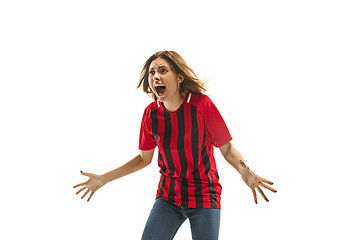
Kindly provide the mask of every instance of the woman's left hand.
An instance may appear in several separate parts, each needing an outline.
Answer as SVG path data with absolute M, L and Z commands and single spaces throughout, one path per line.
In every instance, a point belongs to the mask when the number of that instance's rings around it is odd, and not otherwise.
M 276 190 L 265 184 L 273 185 L 273 182 L 270 181 L 263 178 L 256 174 L 252 171 L 244 164 L 242 169 L 240 173 L 241 173 L 242 178 L 247 185 L 249 186 L 252 191 L 255 203 L 257 204 L 257 196 L 256 192 L 256 188 L 262 196 L 267 202 L 269 201 L 260 187 L 260 186 L 265 188 L 275 193 L 277 192 Z

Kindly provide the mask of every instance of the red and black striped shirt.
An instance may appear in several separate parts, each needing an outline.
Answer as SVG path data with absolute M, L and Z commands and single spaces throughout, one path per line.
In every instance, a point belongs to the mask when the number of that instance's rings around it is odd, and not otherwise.
M 148 105 L 144 112 L 140 131 L 139 150 L 150 150 L 158 146 L 158 163 L 161 175 L 156 198 L 160 197 L 176 205 L 191 208 L 215 208 L 220 209 L 220 197 L 222 188 L 219 182 L 219 177 L 214 156 L 214 146 L 219 147 L 229 142 L 232 138 L 226 125 L 220 113 L 208 96 L 204 95 L 187 94 L 182 105 L 174 112 L 170 112 L 164 107 L 162 103 L 155 101 Z

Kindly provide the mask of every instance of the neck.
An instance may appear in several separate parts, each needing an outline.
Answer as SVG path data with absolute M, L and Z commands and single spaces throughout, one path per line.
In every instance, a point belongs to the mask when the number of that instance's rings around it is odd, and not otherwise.
M 163 102 L 166 109 L 172 112 L 174 112 L 182 105 L 183 101 L 184 98 L 179 94 L 180 95 L 178 95 L 172 99 L 167 101 L 165 101 Z

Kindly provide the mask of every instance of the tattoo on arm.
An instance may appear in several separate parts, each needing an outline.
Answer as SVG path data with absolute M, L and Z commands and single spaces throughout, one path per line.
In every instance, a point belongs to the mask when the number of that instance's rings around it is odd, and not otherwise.
M 243 160 L 239 160 L 240 165 L 243 167 L 244 167 L 248 169 L 248 167 Z

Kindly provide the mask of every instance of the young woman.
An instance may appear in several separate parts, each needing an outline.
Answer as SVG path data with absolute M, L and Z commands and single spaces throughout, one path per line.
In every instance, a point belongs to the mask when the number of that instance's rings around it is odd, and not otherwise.
M 268 201 L 260 186 L 273 192 L 277 191 L 267 185 L 273 183 L 257 175 L 249 169 L 240 153 L 231 142 L 232 138 L 224 121 L 216 107 L 206 94 L 203 84 L 179 54 L 173 51 L 160 51 L 151 56 L 145 63 L 142 70 L 138 87 L 143 87 L 144 92 L 150 95 L 155 100 L 146 107 L 141 124 L 139 146 L 140 154 L 122 166 L 102 175 L 80 172 L 84 175 L 90 177 L 88 181 L 74 186 L 74 188 L 83 186 L 76 194 L 86 190 L 82 198 L 89 194 L 88 202 L 97 190 L 107 183 L 139 170 L 150 164 L 156 147 L 158 147 L 158 163 L 161 175 L 155 202 L 145 227 L 142 239 L 168 240 L 173 238 L 183 222 L 188 218 L 190 222 L 193 239 L 218 239 L 221 207 L 220 203 L 221 187 L 214 157 L 214 146 L 219 148 L 224 157 L 240 174 L 245 183 L 251 188 L 255 203 L 257 203 L 257 197 L 255 189 L 257 189 L 264 199 Z

